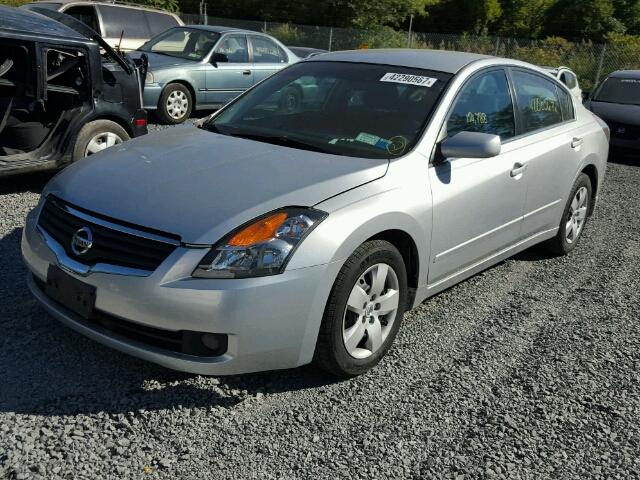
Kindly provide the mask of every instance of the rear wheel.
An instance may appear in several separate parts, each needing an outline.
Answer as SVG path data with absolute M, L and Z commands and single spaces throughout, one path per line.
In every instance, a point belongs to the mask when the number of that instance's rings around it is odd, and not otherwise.
M 381 240 L 374 240 L 362 244 L 344 264 L 334 284 L 325 309 L 314 357 L 314 363 L 337 376 L 353 376 L 361 374 L 374 367 L 388 351 L 399 329 L 407 304 L 407 279 L 406 268 L 400 253 L 391 243 Z
M 567 202 L 559 227 L 557 236 L 543 244 L 546 248 L 554 253 L 561 255 L 565 255 L 572 251 L 575 247 L 584 230 L 588 217 L 591 206 L 592 190 L 591 180 L 587 175 L 583 173 L 578 178 L 574 184 Z
M 162 92 L 158 105 L 157 114 L 162 121 L 167 124 L 178 124 L 182 123 L 188 119 L 191 113 L 193 106 L 193 99 L 189 90 L 186 86 L 176 83 L 171 83 Z
M 74 147 L 73 156 L 74 161 L 100 152 L 112 146 L 122 143 L 130 138 L 125 129 L 113 121 L 107 120 L 95 120 L 84 125 L 79 133 Z

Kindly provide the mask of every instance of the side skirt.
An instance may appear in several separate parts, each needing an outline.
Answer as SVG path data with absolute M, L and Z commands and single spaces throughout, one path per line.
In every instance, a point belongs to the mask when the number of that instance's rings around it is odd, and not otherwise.
M 540 232 L 539 232 L 506 248 L 495 253 L 486 258 L 468 266 L 449 276 L 433 284 L 420 286 L 417 290 L 415 299 L 413 305 L 413 309 L 428 298 L 502 261 L 543 241 L 554 237 L 558 231 L 558 227 Z

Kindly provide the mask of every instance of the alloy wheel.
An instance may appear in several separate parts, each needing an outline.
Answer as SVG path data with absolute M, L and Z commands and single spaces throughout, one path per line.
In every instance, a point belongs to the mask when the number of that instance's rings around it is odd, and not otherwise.
M 94 154 L 106 149 L 106 148 L 122 143 L 121 137 L 114 133 L 110 132 L 101 132 L 91 138 L 87 145 L 85 149 L 84 156 L 86 157 Z
M 581 186 L 576 192 L 570 206 L 565 226 L 565 236 L 567 243 L 571 244 L 576 241 L 580 234 L 584 225 L 587 216 L 588 204 L 588 190 L 585 186 Z
M 353 287 L 349 296 L 343 318 L 343 342 L 348 353 L 354 358 L 363 359 L 372 355 L 381 348 L 390 332 L 397 315 L 400 295 L 398 276 L 392 267 L 384 263 L 379 263 L 368 268 L 358 279 Z

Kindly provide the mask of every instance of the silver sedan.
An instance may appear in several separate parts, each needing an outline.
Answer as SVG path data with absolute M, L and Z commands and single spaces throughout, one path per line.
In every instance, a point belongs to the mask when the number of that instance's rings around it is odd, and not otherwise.
M 609 129 L 574 99 L 565 86 L 535 66 L 513 60 L 441 51 L 371 51 L 328 53 L 293 65 L 269 78 L 196 126 L 183 126 L 127 142 L 68 167 L 50 182 L 24 228 L 22 249 L 33 294 L 55 318 L 96 341 L 166 367 L 203 374 L 227 374 L 294 367 L 313 362 L 340 376 L 359 375 L 377 364 L 393 344 L 405 312 L 431 296 L 520 251 L 542 242 L 557 255 L 574 250 L 596 205 L 606 167 Z M 282 104 L 282 93 L 299 87 L 304 93 L 296 105 Z

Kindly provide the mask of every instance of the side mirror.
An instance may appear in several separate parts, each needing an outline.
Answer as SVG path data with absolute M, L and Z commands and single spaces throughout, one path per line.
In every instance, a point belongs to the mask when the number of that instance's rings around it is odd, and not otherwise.
M 218 52 L 214 52 L 211 57 L 210 62 L 214 67 L 217 67 L 217 63 L 227 63 L 228 59 L 227 55 Z
M 499 155 L 501 151 L 501 141 L 499 136 L 485 133 L 462 131 L 452 137 L 448 138 L 441 143 L 440 148 L 441 153 L 444 158 L 489 158 Z

